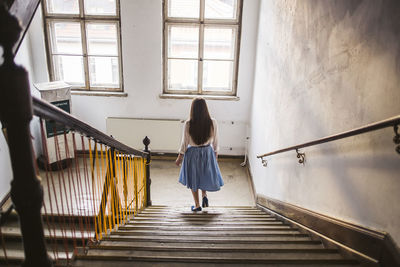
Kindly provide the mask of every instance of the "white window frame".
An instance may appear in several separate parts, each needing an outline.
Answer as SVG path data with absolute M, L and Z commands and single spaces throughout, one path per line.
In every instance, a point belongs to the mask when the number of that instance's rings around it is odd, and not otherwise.
M 235 19 L 204 19 L 205 0 L 200 0 L 200 13 L 199 18 L 184 18 L 168 17 L 168 4 L 169 0 L 163 0 L 163 95 L 187 95 L 232 96 L 237 96 L 237 87 L 238 71 L 240 47 L 242 12 L 243 0 L 237 0 L 237 10 Z M 223 27 L 235 28 L 236 32 L 236 37 L 234 50 L 232 81 L 232 91 L 203 91 L 203 57 L 204 35 L 204 28 L 208 26 L 224 28 Z M 192 26 L 194 25 L 199 27 L 199 43 L 197 63 L 198 63 L 197 88 L 197 91 L 189 90 L 172 90 L 168 89 L 168 37 L 168 26 L 170 25 Z
M 81 27 L 82 53 L 83 61 L 84 78 L 85 86 L 79 86 L 73 85 L 71 89 L 75 91 L 101 91 L 122 92 L 124 91 L 123 80 L 122 54 L 121 41 L 121 31 L 120 8 L 120 0 L 116 0 L 116 15 L 84 15 L 84 0 L 78 0 L 79 4 L 79 14 L 67 14 L 47 13 L 47 0 L 42 0 L 42 7 L 44 24 L 45 40 L 48 68 L 51 82 L 56 80 L 55 67 L 53 60 L 53 55 L 55 55 L 52 51 L 51 32 L 49 28 L 52 22 L 79 22 Z M 89 62 L 89 58 L 86 34 L 86 23 L 115 23 L 117 30 L 117 38 L 118 56 L 106 56 L 109 57 L 118 57 L 119 73 L 119 87 L 117 88 L 102 86 L 90 86 Z M 100 57 L 103 55 L 91 55 Z M 64 54 L 66 55 L 72 55 L 70 54 Z

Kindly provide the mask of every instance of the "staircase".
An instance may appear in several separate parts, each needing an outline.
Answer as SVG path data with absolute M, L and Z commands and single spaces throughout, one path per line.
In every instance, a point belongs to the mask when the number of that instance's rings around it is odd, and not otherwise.
M 315 240 L 300 230 L 284 223 L 273 216 L 253 207 L 211 207 L 197 213 L 188 212 L 189 208 L 182 208 L 162 206 L 152 206 L 143 210 L 133 221 L 113 232 L 97 245 L 92 245 L 87 252 L 81 251 L 77 254 L 74 266 L 115 266 L 160 266 L 232 266 L 241 266 L 245 265 L 258 266 L 350 266 L 359 265 L 357 261 L 343 258 L 336 249 L 326 249 L 319 240 Z
M 76 242 L 78 246 L 82 246 L 82 240 L 86 245 L 88 242 L 88 234 L 86 231 L 82 233 L 80 229 L 70 230 L 66 224 L 68 224 L 69 220 L 63 220 L 64 218 L 56 216 L 47 216 L 43 215 L 43 219 L 45 231 L 45 237 L 47 245 L 48 254 L 53 261 L 58 266 L 67 266 L 69 262 L 73 259 L 74 253 L 74 242 Z M 5 257 L 3 247 L 0 245 L 0 266 L 20 266 L 25 258 L 21 232 L 20 227 L 19 218 L 16 212 L 12 211 L 8 216 L 6 223 L 1 228 L 2 236 L 6 250 L 7 256 L 7 260 Z M 56 227 L 52 227 L 50 232 L 46 222 L 48 219 Z

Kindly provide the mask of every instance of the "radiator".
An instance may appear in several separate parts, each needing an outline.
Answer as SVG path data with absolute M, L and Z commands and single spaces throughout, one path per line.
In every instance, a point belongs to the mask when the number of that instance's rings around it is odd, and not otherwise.
M 155 152 L 177 153 L 181 140 L 183 121 L 176 119 L 152 119 L 112 117 L 108 117 L 106 120 L 106 130 L 107 134 L 111 135 L 119 141 L 127 145 L 136 149 L 143 149 L 144 147 L 142 140 L 146 135 L 151 139 L 150 149 Z
M 142 141 L 145 136 L 149 137 L 151 141 L 150 148 L 152 152 L 171 153 L 176 153 L 179 149 L 183 129 L 182 129 L 184 120 L 176 119 L 151 119 L 135 118 L 113 117 L 106 118 L 106 132 L 123 143 L 136 149 L 143 149 L 144 146 Z M 229 121 L 218 121 L 220 154 L 229 155 L 244 155 L 245 152 L 246 134 L 247 123 L 238 121 L 237 122 Z

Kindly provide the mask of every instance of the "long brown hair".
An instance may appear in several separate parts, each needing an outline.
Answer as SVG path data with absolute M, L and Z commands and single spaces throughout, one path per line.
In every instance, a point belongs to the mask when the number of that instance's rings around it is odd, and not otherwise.
M 211 135 L 211 131 L 213 130 L 213 125 L 207 106 L 206 101 L 202 98 L 195 98 L 192 102 L 190 115 L 189 128 L 189 133 L 193 140 L 197 145 L 201 145 L 207 141 Z

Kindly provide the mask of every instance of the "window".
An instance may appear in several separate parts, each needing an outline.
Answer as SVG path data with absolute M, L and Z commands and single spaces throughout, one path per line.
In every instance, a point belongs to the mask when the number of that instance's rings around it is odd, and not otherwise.
M 46 41 L 50 79 L 53 81 L 58 80 L 62 80 L 72 85 L 72 89 L 79 90 L 108 91 L 122 91 L 122 68 L 121 55 L 120 32 L 119 0 L 45 0 L 43 3 L 45 26 L 47 41 Z
M 164 0 L 164 94 L 224 95 L 236 96 L 241 17 L 241 0 Z

